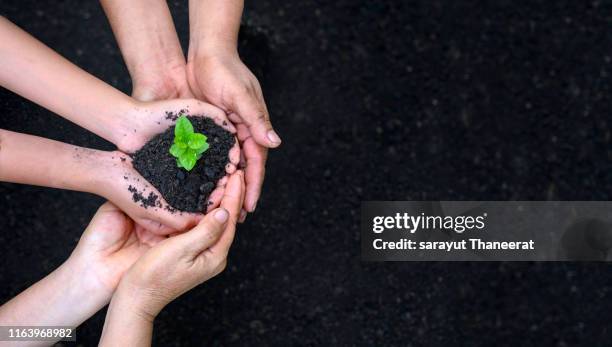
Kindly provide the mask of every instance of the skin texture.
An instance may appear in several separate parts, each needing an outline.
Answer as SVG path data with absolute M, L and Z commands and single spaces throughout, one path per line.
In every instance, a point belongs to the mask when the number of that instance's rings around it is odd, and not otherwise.
M 244 198 L 244 174 L 239 170 L 230 177 L 220 208 L 211 212 L 191 230 L 170 238 L 155 235 L 137 224 L 116 206 L 108 202 L 100 207 L 83 234 L 72 254 L 59 268 L 0 307 L 0 325 L 77 326 L 111 301 L 101 344 L 110 346 L 127 345 L 133 346 L 150 345 L 153 318 L 169 301 L 219 273 L 224 269 L 229 248 L 233 240 L 237 217 Z M 33 342 L 19 343 L 20 346 L 45 346 L 51 343 Z M 225 221 L 219 221 L 215 218 L 219 212 L 226 216 Z M 0 346 L 13 346 L 14 342 L 0 341 Z
M 238 142 L 230 152 L 227 173 L 211 196 L 212 208 L 220 204 L 221 208 L 207 215 L 169 212 L 160 194 L 134 170 L 128 154 L 138 150 L 152 137 L 168 128 L 173 122 L 166 112 L 209 117 L 235 135 L 238 129 L 229 121 L 226 111 L 195 99 L 147 101 L 146 90 L 135 92 L 142 101 L 127 96 L 75 66 L 5 19 L 0 17 L 0 84 L 104 138 L 118 146 L 118 151 L 107 152 L 74 146 L 38 137 L 0 130 L 0 180 L 83 191 L 100 195 L 114 202 L 103 205 L 95 216 L 69 260 L 54 272 L 0 308 L 0 323 L 7 325 L 61 325 L 76 326 L 105 305 L 117 287 L 105 327 L 102 345 L 117 345 L 133 338 L 131 345 L 150 344 L 153 319 L 165 305 L 188 290 L 219 273 L 225 268 L 226 260 L 245 198 L 244 172 L 235 170 L 241 157 Z M 131 186 L 143 195 L 156 194 L 160 200 L 161 206 L 146 209 L 133 201 Z M 182 85 L 166 96 L 191 96 Z M 146 66 L 138 65 L 134 69 L 149 70 Z
M 195 99 L 180 99 L 152 102 L 141 102 L 127 96 L 77 67 L 5 19 L 0 17 L 0 52 L 5 53 L 0 55 L 0 84 L 110 141 L 122 152 L 132 153 L 140 148 L 152 137 L 168 128 L 174 121 L 166 116 L 167 110 L 177 113 L 183 109 L 188 114 L 210 117 L 219 125 L 232 133 L 236 133 L 236 129 L 223 111 L 211 105 Z M 89 192 L 103 196 L 120 207 L 142 226 L 161 235 L 173 233 L 194 225 L 202 216 L 188 213 L 171 213 L 165 209 L 167 203 L 163 200 L 160 207 L 145 209 L 132 199 L 132 192 L 127 191 L 130 186 L 134 187 L 146 197 L 151 192 L 161 197 L 157 191 L 132 169 L 130 157 L 120 152 L 108 153 L 69 146 L 35 137 L 24 136 L 9 132 L 1 132 L 3 146 L 0 152 L 0 179 L 5 181 Z M 223 178 L 211 195 L 209 210 L 218 206 L 227 178 Z M 229 154 L 230 164 L 227 168 L 228 175 L 235 171 L 240 159 L 238 141 Z
M 237 52 L 237 40 L 243 6 L 243 1 L 210 0 L 202 1 L 190 1 L 190 39 L 188 60 L 186 64 L 166 2 L 162 0 L 143 1 L 139 0 L 130 1 L 129 6 L 121 0 L 103 0 L 102 4 L 115 34 L 133 82 L 133 96 L 141 100 L 159 100 L 175 97 L 194 97 L 208 102 L 224 110 L 232 122 L 236 125 L 246 177 L 246 194 L 242 221 L 246 215 L 246 211 L 253 212 L 259 198 L 265 174 L 265 164 L 267 157 L 267 148 L 277 147 L 281 141 L 272 128 L 260 85 L 255 77 L 241 61 Z
M 171 213 L 164 208 L 168 204 L 162 199 L 160 208 L 151 208 L 145 209 L 133 201 L 133 193 L 128 190 L 130 184 L 146 196 L 151 192 L 161 197 L 158 192 L 147 183 L 132 167 L 130 157 L 119 151 L 109 152 L 95 150 L 71 145 L 39 137 L 0 130 L 0 138 L 2 142 L 0 153 L 0 180 L 10 182 L 43 186 L 87 192 L 102 196 L 114 202 L 144 228 L 161 235 L 167 234 L 193 226 L 200 219 L 202 215 L 185 213 Z M 41 160 L 41 158 L 51 158 L 54 160 Z
M 83 234 L 76 248 L 70 256 L 59 268 L 0 307 L 0 325 L 59 325 L 76 327 L 104 306 L 108 304 L 123 275 L 131 265 L 153 245 L 165 238 L 150 233 L 138 225 L 114 205 L 110 203 L 106 203 L 100 207 Z M 50 345 L 49 343 L 29 342 L 19 345 L 24 346 Z M 14 345 L 14 342 L 0 342 L 0 346 Z M 43 304 L 45 309 L 41 310 Z
M 125 126 L 122 115 L 129 111 L 132 103 L 129 97 L 74 65 L 34 38 L 10 22 L 5 17 L 0 17 L 0 85 L 50 110 L 113 143 L 120 141 L 122 132 L 116 130 Z M 107 105 L 114 105 L 110 109 Z
M 166 0 L 132 0 L 128 2 L 117 0 L 101 0 L 100 2 L 108 18 L 131 77 L 133 86 L 132 96 L 136 99 L 142 101 L 149 101 L 164 100 L 176 98 L 193 98 L 185 77 L 185 59 Z
M 205 216 L 197 226 L 185 233 L 161 241 L 140 257 L 122 278 L 110 304 L 100 342 L 100 346 L 115 346 L 119 345 L 150 346 L 154 319 L 167 304 L 189 290 L 222 272 L 226 265 L 229 250 L 234 238 L 236 225 L 245 194 L 243 171 L 237 171 L 229 179 L 220 207 Z

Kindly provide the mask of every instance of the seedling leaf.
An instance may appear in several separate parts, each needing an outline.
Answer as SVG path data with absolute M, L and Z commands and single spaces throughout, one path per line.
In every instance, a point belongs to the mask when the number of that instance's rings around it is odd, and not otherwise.
M 197 159 L 197 155 L 195 152 L 191 151 L 186 151 L 185 154 L 180 156 L 179 158 L 179 162 L 182 166 L 184 168 L 188 171 L 190 171 L 195 166 Z
M 170 154 L 176 158 L 177 158 L 177 166 L 188 171 L 192 170 L 195 165 L 202 155 L 209 147 L 206 134 L 194 133 L 193 126 L 187 117 L 181 116 L 176 123 L 174 132 L 175 134 L 174 141 L 169 150 Z
M 180 146 L 180 145 L 176 143 L 172 145 L 170 149 L 170 152 L 173 156 L 178 158 L 182 154 L 185 152 L 186 146 Z
M 191 135 L 189 140 L 188 145 L 191 149 L 197 150 L 201 148 L 208 143 L 206 143 L 207 137 L 204 135 L 199 133 L 195 133 Z
M 207 143 L 205 143 L 204 146 L 203 146 L 196 150 L 197 153 L 200 154 L 204 153 L 209 147 L 209 144 Z
M 194 133 L 194 130 L 192 125 L 190 121 L 184 116 L 182 116 L 178 118 L 178 119 L 175 126 L 175 137 L 181 138 L 184 142 L 184 139 L 189 139 L 190 135 Z

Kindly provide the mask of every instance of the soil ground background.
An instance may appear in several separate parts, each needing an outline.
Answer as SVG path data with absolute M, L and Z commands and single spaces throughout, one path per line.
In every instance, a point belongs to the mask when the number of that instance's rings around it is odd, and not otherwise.
M 225 345 L 324 346 L 519 345 L 590 346 L 611 344 L 612 272 L 608 263 L 361 263 L 359 256 L 359 209 L 361 200 L 608 200 L 612 195 L 611 96 L 612 52 L 612 4 L 608 1 L 354 1 L 248 1 L 240 47 L 242 56 L 261 80 L 274 124 L 285 142 L 270 155 L 263 197 L 256 211 L 239 230 L 226 272 L 170 304 L 155 321 L 155 346 Z M 0 183 L 0 250 L 4 258 L 0 270 L 0 301 L 5 302 L 59 265 L 69 254 L 102 199 L 86 194 Z M 4 15 L 86 70 L 129 94 L 131 84 L 110 29 L 98 2 L 5 0 L 0 6 Z M 96 148 L 109 149 L 113 146 L 3 89 L 0 93 L 0 127 Z M 104 310 L 78 328 L 78 345 L 95 346 L 100 334 Z M 170 2 L 183 43 L 187 40 L 187 9 L 183 1 Z

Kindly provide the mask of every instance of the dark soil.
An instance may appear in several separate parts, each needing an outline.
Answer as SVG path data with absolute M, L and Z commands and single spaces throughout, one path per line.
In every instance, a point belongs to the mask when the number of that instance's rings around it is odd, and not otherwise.
M 246 1 L 239 51 L 262 85 L 273 123 L 284 141 L 280 149 L 270 150 L 263 193 L 256 211 L 238 228 L 225 272 L 172 302 L 155 321 L 154 346 L 607 346 L 612 340 L 612 272 L 610 263 L 366 263 L 359 261 L 359 202 L 369 200 L 612 200 L 612 43 L 611 33 L 612 5 L 610 1 L 543 0 L 523 1 L 362 0 L 306 1 Z M 102 199 L 87 194 L 10 184 L 0 184 L 0 301 L 6 301 L 53 270 L 67 258 Z M 129 93 L 130 81 L 112 32 L 97 1 L 72 1 L 3 0 L 3 14 L 94 75 Z M 113 145 L 0 88 L 0 127 L 96 148 L 114 149 Z M 103 310 L 78 328 L 78 343 L 69 345 L 96 346 L 106 314 Z M 185 52 L 188 39 L 188 13 L 185 1 L 169 1 Z
M 174 140 L 174 125 L 156 136 L 133 155 L 133 166 L 146 180 L 159 190 L 165 200 L 170 204 L 172 209 L 190 212 L 201 212 L 205 210 L 208 204 L 208 198 L 220 179 L 225 175 L 226 166 L 229 162 L 228 154 L 235 142 L 234 136 L 208 118 L 191 116 L 187 118 L 191 121 L 195 132 L 202 133 L 208 137 L 209 149 L 203 153 L 196 165 L 190 172 L 177 166 L 176 158 L 169 153 L 169 149 Z M 135 201 L 139 201 L 146 207 L 155 205 L 155 199 L 135 196 Z
M 141 206 L 145 208 L 156 206 L 161 208 L 161 203 L 158 199 L 158 195 L 152 192 L 149 192 L 149 195 L 145 197 L 142 191 L 137 191 L 139 190 L 135 187 L 131 185 L 127 188 L 132 194 L 132 198 L 134 202 L 140 203 L 140 207 Z M 128 180 L 128 177 L 124 175 L 124 179 Z

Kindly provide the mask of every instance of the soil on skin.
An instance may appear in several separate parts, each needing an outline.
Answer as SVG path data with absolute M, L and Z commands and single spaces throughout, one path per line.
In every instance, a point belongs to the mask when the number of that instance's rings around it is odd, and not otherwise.
M 133 166 L 144 178 L 159 190 L 165 200 L 170 204 L 173 209 L 190 212 L 199 212 L 204 211 L 208 203 L 208 198 L 218 182 L 225 174 L 225 168 L 229 161 L 228 153 L 234 144 L 234 138 L 232 134 L 216 124 L 210 118 L 188 116 L 193 126 L 195 131 L 204 134 L 208 137 L 209 149 L 205 152 L 192 170 L 188 171 L 177 166 L 176 158 L 169 153 L 169 149 L 174 139 L 174 126 L 150 140 L 146 145 L 134 154 Z

